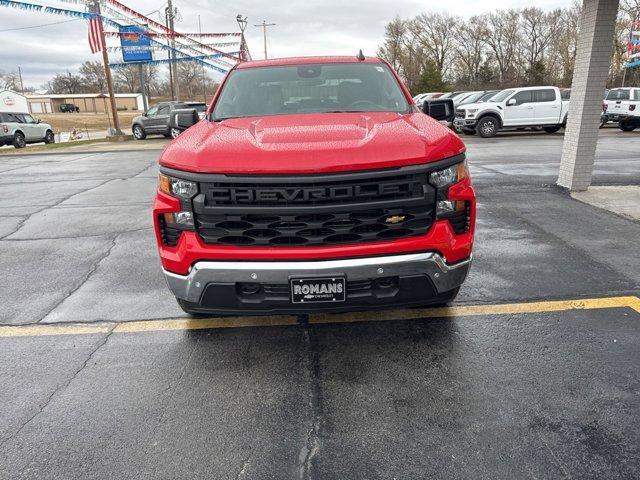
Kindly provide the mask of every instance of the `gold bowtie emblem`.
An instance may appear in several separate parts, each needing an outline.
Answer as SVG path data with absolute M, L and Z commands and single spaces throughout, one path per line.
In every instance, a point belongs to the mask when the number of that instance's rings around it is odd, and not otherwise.
M 406 217 L 403 215 L 393 215 L 391 216 L 390 216 L 385 219 L 385 223 L 397 224 L 400 223 L 405 220 Z

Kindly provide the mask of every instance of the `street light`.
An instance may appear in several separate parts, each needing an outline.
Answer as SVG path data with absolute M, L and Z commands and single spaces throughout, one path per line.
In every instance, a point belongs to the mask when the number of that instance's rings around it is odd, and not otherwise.
M 245 41 L 244 32 L 247 26 L 247 17 L 239 14 L 235 17 L 241 31 L 240 59 L 241 62 L 247 60 L 245 53 L 246 46 Z

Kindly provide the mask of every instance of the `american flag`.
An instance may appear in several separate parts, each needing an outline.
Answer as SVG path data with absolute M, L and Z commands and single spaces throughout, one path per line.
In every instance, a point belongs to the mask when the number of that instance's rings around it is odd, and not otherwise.
M 102 24 L 101 19 L 98 15 L 89 20 L 88 36 L 89 44 L 92 54 L 103 50 L 104 46 L 104 38 L 102 34 Z

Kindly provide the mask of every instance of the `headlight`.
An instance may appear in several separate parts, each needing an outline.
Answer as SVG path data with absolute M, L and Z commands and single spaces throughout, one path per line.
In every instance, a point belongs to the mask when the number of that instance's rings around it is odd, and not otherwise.
M 188 200 L 192 198 L 198 191 L 197 184 L 191 181 L 176 178 L 168 176 L 169 175 L 160 174 L 159 179 L 159 189 L 164 193 Z
M 479 109 L 477 108 L 472 108 L 470 109 L 466 109 L 467 114 L 473 114 L 477 113 Z
M 466 161 L 458 163 L 444 169 L 432 172 L 429 176 L 429 183 L 436 188 L 442 189 L 450 186 L 460 181 L 468 176 Z

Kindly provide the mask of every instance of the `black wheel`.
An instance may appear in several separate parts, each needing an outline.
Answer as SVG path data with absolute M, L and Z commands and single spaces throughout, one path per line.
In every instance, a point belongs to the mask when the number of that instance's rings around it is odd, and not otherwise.
M 630 121 L 620 121 L 619 124 L 619 129 L 625 132 L 630 132 L 636 129 L 638 125 L 637 123 Z
M 54 133 L 50 130 L 47 130 L 47 131 L 44 138 L 44 143 L 47 144 L 51 144 L 55 143 L 55 137 Z
M 172 134 L 171 130 L 168 131 L 163 133 L 163 136 L 166 138 L 173 138 L 172 135 Z
M 191 303 L 184 300 L 176 297 L 176 301 L 182 310 L 189 315 L 195 318 L 201 318 L 211 316 L 204 313 L 200 312 L 193 308 Z
M 170 133 L 171 138 L 175 139 L 176 138 L 180 135 L 181 132 L 182 131 L 176 128 L 171 128 Z
M 13 144 L 15 148 L 22 148 L 26 147 L 26 143 L 25 139 L 24 134 L 20 132 L 16 132 L 14 135 L 14 139 Z
M 462 128 L 461 131 L 464 135 L 475 135 L 476 131 L 472 129 Z
M 493 116 L 487 116 L 480 119 L 477 124 L 476 129 L 477 134 L 483 138 L 488 138 L 493 137 L 496 135 L 499 128 L 499 122 L 497 118 Z
M 556 126 L 544 127 L 543 126 L 544 132 L 552 134 L 557 132 L 561 129 L 561 125 L 554 125 Z
M 132 130 L 133 134 L 136 140 L 143 140 L 145 139 L 147 135 L 144 129 L 139 125 L 133 125 Z

